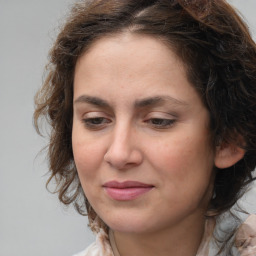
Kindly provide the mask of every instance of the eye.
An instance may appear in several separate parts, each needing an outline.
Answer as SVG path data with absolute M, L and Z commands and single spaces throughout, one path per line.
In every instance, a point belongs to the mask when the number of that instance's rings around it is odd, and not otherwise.
M 85 124 L 85 126 L 86 128 L 94 130 L 101 129 L 105 127 L 105 126 L 111 122 L 112 121 L 104 117 L 92 117 L 90 118 L 86 118 L 81 121 Z
M 174 119 L 157 118 L 152 118 L 145 121 L 145 122 L 149 124 L 155 128 L 161 129 L 165 129 L 170 127 L 174 124 L 176 120 Z

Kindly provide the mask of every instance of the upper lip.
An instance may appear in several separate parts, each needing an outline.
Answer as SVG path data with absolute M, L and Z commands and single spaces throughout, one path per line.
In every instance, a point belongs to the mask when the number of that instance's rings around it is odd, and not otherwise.
M 126 181 L 122 182 L 114 181 L 110 181 L 105 183 L 104 182 L 103 187 L 116 188 L 121 188 L 119 189 L 126 188 L 134 188 L 132 187 L 137 188 L 139 187 L 144 188 L 149 187 L 153 187 L 153 185 L 152 184 L 148 184 L 136 181 Z

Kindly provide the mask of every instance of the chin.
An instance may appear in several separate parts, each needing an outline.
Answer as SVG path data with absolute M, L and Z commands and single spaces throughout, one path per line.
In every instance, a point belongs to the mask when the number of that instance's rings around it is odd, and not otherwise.
M 148 228 L 143 225 L 135 223 L 131 223 L 125 222 L 127 223 L 114 223 L 114 225 L 111 225 L 109 226 L 112 230 L 123 233 L 133 233 L 142 234 L 146 232 L 147 233 L 149 232 Z
M 113 216 L 113 218 L 102 218 L 102 220 L 106 223 L 109 228 L 115 231 L 125 233 L 141 233 L 148 232 L 150 228 L 149 226 L 148 228 L 148 224 L 150 224 L 150 221 L 146 222 L 144 218 L 144 220 L 140 218 L 132 216 L 123 215 L 119 215 L 122 217 L 116 216 L 118 217 Z

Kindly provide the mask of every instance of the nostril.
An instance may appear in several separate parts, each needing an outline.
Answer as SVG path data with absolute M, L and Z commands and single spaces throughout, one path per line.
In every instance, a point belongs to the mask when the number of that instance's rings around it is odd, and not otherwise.
M 114 151 L 113 149 L 109 149 L 104 156 L 104 160 L 110 165 L 114 168 L 119 169 L 126 169 L 131 168 L 140 164 L 141 164 L 142 160 L 143 159 L 142 154 L 139 150 L 135 149 L 126 150 L 124 151 L 120 149 L 121 150 Z
M 113 167 L 115 167 L 117 169 L 122 169 L 128 162 L 128 155 L 124 152 L 114 152 L 110 150 L 110 151 L 107 152 L 104 157 L 104 160 Z

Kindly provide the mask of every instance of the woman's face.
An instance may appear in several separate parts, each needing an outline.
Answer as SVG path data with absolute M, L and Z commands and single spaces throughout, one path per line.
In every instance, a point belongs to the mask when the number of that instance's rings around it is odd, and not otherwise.
M 193 87 L 188 81 L 185 73 L 184 66 L 171 50 L 158 40 L 148 36 L 134 35 L 128 33 L 100 39 L 78 60 L 75 71 L 74 86 L 74 112 L 72 137 L 74 157 L 79 177 L 86 196 L 94 209 L 104 222 L 113 229 L 120 232 L 135 232 L 140 233 L 172 228 L 176 225 L 201 221 L 205 212 L 212 193 L 212 188 L 214 157 L 214 151 L 211 146 L 210 134 L 208 129 L 209 115 L 199 96 Z

